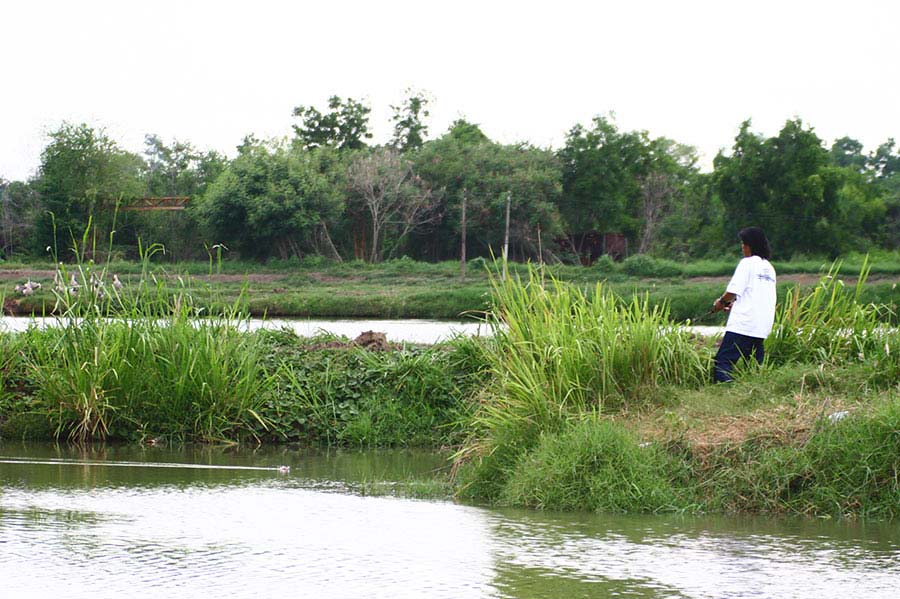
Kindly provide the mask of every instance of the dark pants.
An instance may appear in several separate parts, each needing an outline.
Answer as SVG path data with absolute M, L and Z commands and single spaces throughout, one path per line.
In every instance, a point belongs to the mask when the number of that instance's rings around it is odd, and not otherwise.
M 715 360 L 714 375 L 715 382 L 729 382 L 733 380 L 731 373 L 735 364 L 743 358 L 753 356 L 758 363 L 762 364 L 764 353 L 764 339 L 747 336 L 731 332 L 726 332 L 719 347 Z

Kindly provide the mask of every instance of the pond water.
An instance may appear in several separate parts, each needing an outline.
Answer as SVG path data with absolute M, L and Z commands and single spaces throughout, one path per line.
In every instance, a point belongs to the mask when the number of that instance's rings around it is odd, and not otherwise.
M 430 344 L 449 339 L 456 335 L 490 335 L 490 327 L 483 323 L 471 321 L 449 321 L 416 319 L 380 320 L 345 319 L 325 320 L 284 319 L 250 319 L 242 324 L 251 331 L 262 328 L 273 329 L 288 328 L 303 337 L 310 337 L 323 332 L 347 337 L 351 339 L 366 331 L 385 332 L 389 341 Z M 52 326 L 58 324 L 59 320 L 54 318 L 0 317 L 0 332 L 10 332 L 23 331 L 30 326 Z M 724 327 L 693 326 L 688 328 L 701 335 L 711 335 L 722 334 Z
M 372 482 L 400 483 L 429 476 L 446 465 L 444 456 L 410 451 L 314 452 L 281 448 L 260 450 L 103 447 L 91 450 L 6 442 L 0 445 L 0 597 L 260 597 L 467 597 L 802 598 L 895 598 L 900 580 L 900 525 L 754 519 L 606 515 L 493 509 L 456 503 L 364 495 Z M 291 466 L 290 473 L 278 472 L 279 465 Z

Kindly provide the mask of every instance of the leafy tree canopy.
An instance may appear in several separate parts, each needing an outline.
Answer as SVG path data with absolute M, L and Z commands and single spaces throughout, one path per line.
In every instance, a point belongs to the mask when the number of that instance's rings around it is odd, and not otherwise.
M 752 225 L 762 226 L 766 231 L 776 256 L 789 257 L 796 252 L 804 252 L 836 255 L 840 250 L 840 228 L 839 193 L 853 168 L 830 167 L 831 156 L 811 127 L 805 127 L 800 119 L 788 120 L 777 136 L 766 139 L 750 131 L 750 120 L 744 122 L 736 138 L 731 157 L 719 153 L 714 162 L 714 187 L 722 202 L 726 216 L 725 229 L 735 235 L 740 228 Z
M 323 222 L 336 218 L 342 209 L 343 199 L 327 170 L 333 162 L 328 149 L 305 151 L 280 144 L 246 140 L 237 157 L 211 185 L 196 209 L 212 243 L 222 243 L 246 256 L 261 258 L 274 254 L 282 256 L 301 255 L 312 246 L 314 233 Z
M 190 196 L 201 195 L 205 189 L 224 169 L 227 163 L 225 157 L 214 151 L 202 153 L 193 148 L 190 143 L 175 140 L 170 144 L 166 144 L 158 135 L 148 134 L 145 138 L 145 153 L 147 165 L 147 192 L 149 196 Z
M 621 132 L 609 118 L 596 116 L 589 129 L 578 124 L 569 131 L 565 145 L 557 152 L 562 165 L 562 184 L 563 188 L 560 210 L 571 232 L 595 230 L 602 232 L 624 232 L 633 236 L 638 226 L 637 218 L 642 202 L 642 182 L 653 173 L 671 173 L 681 180 L 695 173 L 696 150 L 664 138 L 651 139 L 646 131 Z
M 311 106 L 296 106 L 292 115 L 301 119 L 301 124 L 293 126 L 297 142 L 306 149 L 313 149 L 331 145 L 340 150 L 352 150 L 361 149 L 366 146 L 365 140 L 371 139 L 368 121 L 371 108 L 349 97 L 345 101 L 336 95 L 330 97 L 328 103 L 328 112 L 324 113 Z
M 443 137 L 425 144 L 414 156 L 416 172 L 443 194 L 445 218 L 444 237 L 455 240 L 460 230 L 460 205 L 464 192 L 467 200 L 469 237 L 484 250 L 489 247 L 499 248 L 503 237 L 507 192 L 511 198 L 511 238 L 527 255 L 536 255 L 537 229 L 551 236 L 562 231 L 557 204 L 561 191 L 559 163 L 553 153 L 524 144 L 504 145 L 489 141 L 476 125 L 458 120 Z
M 428 106 L 431 101 L 430 97 L 425 93 L 407 89 L 408 96 L 401 105 L 391 106 L 393 113 L 394 132 L 390 145 L 402 153 L 421 147 L 429 131 L 423 120 L 429 116 Z
M 41 163 L 34 185 L 40 196 L 46 213 L 39 216 L 35 226 L 34 250 L 42 255 L 46 246 L 55 247 L 60 251 L 69 246 L 72 238 L 80 238 L 92 215 L 103 221 L 106 212 L 98 209 L 110 206 L 116 202 L 142 196 L 144 186 L 141 179 L 144 163 L 139 156 L 122 150 L 104 132 L 83 124 L 65 123 L 50 134 L 50 142 L 42 152 Z M 54 219 L 57 227 L 54 236 Z

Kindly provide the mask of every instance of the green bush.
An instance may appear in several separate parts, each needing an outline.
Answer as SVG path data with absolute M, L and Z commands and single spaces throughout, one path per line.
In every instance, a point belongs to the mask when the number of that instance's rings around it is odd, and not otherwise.
M 650 256 L 642 254 L 638 254 L 629 257 L 624 260 L 621 265 L 621 271 L 632 276 L 658 278 L 665 278 L 682 276 L 684 273 L 684 268 L 679 264 L 669 260 L 654 258 Z
M 609 512 L 638 512 L 676 509 L 680 501 L 668 478 L 671 466 L 665 453 L 652 443 L 641 447 L 635 438 L 620 426 L 610 422 L 587 418 L 558 433 L 542 435 L 537 447 L 519 460 L 502 491 L 499 502 L 504 504 L 563 510 L 587 510 Z
M 468 399 L 487 377 L 481 340 L 462 338 L 428 348 L 406 347 L 390 351 L 372 351 L 350 345 L 344 340 L 326 337 L 305 341 L 288 333 L 264 333 L 271 350 L 266 365 L 274 374 L 274 388 L 261 411 L 269 427 L 258 434 L 281 441 L 303 441 L 333 445 L 384 446 L 437 445 L 454 442 L 460 434 L 460 423 L 470 407 Z
M 552 279 L 546 286 L 535 270 L 526 283 L 511 278 L 506 281 L 495 280 L 495 306 L 491 318 L 494 339 L 487 354 L 492 376 L 491 383 L 470 423 L 472 434 L 457 456 L 457 463 L 472 462 L 466 475 L 467 492 L 475 496 L 500 490 L 520 455 L 531 450 L 539 435 L 557 433 L 587 413 L 599 413 L 639 405 L 651 391 L 662 385 L 699 386 L 709 378 L 710 350 L 698 347 L 692 335 L 672 325 L 665 305 L 651 307 L 647 298 L 634 297 L 629 303 L 616 297 L 599 285 L 588 295 L 576 287 Z
M 883 355 L 886 346 L 883 321 L 888 318 L 889 308 L 861 302 L 861 295 L 869 270 L 864 262 L 856 285 L 848 290 L 838 275 L 840 264 L 835 263 L 812 290 L 805 293 L 798 287 L 789 290 L 777 310 L 773 331 L 766 341 L 766 350 L 771 359 L 783 362 L 791 360 L 829 362 L 852 360 L 871 360 Z

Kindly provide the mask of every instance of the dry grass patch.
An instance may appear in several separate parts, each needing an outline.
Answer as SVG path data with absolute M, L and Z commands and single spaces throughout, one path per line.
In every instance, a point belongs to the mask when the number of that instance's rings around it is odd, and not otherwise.
M 750 442 L 787 446 L 804 444 L 821 419 L 837 413 L 852 410 L 854 403 L 847 398 L 833 395 L 796 393 L 775 403 L 738 413 L 734 405 L 711 408 L 707 401 L 683 404 L 675 408 L 658 408 L 638 414 L 624 414 L 617 418 L 621 423 L 634 431 L 639 437 L 648 441 L 664 443 L 675 441 L 687 446 L 696 454 L 704 454 L 725 446 L 735 446 Z M 723 393 L 718 399 L 728 403 L 728 396 Z M 704 390 L 696 393 L 708 396 L 712 390 Z

